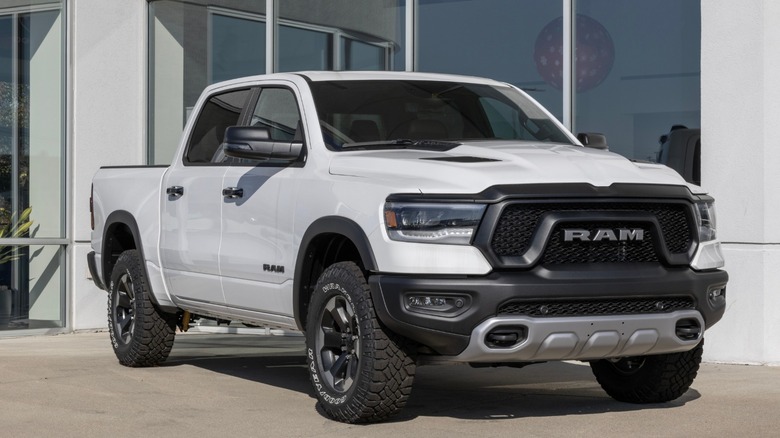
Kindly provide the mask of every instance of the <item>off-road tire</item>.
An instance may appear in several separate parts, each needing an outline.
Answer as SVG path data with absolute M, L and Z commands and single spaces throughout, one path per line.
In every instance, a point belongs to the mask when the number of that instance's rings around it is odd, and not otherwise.
M 116 356 L 121 364 L 130 367 L 141 367 L 154 366 L 166 360 L 173 346 L 177 319 L 176 315 L 163 312 L 152 302 L 151 293 L 138 250 L 126 250 L 120 256 L 112 270 L 108 302 L 108 323 L 111 342 Z
M 625 358 L 619 361 L 601 360 L 590 362 L 592 371 L 599 383 L 606 393 L 616 400 L 629 403 L 640 404 L 658 403 L 667 402 L 678 398 L 686 392 L 694 381 L 700 365 L 703 349 L 703 340 L 693 349 L 686 352 L 639 357 Z
M 403 408 L 411 392 L 415 369 L 414 358 L 405 339 L 386 330 L 377 318 L 367 283 L 361 269 L 353 262 L 340 262 L 328 267 L 319 278 L 310 301 L 306 328 L 307 364 L 315 393 L 324 412 L 332 419 L 348 423 L 362 423 L 382 421 L 393 415 Z

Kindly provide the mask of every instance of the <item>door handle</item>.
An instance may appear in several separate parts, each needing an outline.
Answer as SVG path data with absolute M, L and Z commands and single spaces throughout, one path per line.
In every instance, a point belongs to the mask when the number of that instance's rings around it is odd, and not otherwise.
M 234 199 L 243 197 L 243 190 L 242 188 L 232 187 L 227 187 L 222 190 L 222 194 L 224 198 Z
M 166 194 L 169 196 L 176 198 L 183 196 L 184 191 L 182 186 L 171 186 L 166 189 Z

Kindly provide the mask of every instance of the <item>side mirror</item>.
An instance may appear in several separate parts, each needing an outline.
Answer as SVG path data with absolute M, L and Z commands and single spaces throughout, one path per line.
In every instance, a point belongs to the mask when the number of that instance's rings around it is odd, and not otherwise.
M 591 148 L 603 150 L 608 150 L 608 147 L 605 135 L 600 133 L 580 133 L 576 135 L 578 139 L 584 146 Z
M 282 142 L 271 139 L 270 130 L 265 127 L 231 126 L 226 129 L 222 146 L 225 155 L 230 157 L 254 160 L 276 160 L 292 162 L 299 158 L 303 147 L 303 142 L 296 140 L 289 142 Z

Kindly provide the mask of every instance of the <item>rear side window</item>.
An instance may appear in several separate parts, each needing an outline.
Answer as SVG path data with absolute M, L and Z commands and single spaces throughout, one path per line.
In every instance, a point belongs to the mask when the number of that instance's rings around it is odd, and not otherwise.
M 242 111 L 251 93 L 251 89 L 242 89 L 211 96 L 202 109 L 192 132 L 184 159 L 185 163 L 195 164 L 202 163 L 210 163 L 221 144 L 227 127 L 238 125 Z

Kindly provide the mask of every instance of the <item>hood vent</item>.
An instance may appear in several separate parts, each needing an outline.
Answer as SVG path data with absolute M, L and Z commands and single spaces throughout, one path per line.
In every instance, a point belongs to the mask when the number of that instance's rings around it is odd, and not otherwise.
M 421 160 L 442 161 L 448 162 L 467 163 L 493 162 L 497 162 L 502 160 L 479 157 L 469 156 L 446 156 L 442 157 L 432 157 L 420 158 Z

